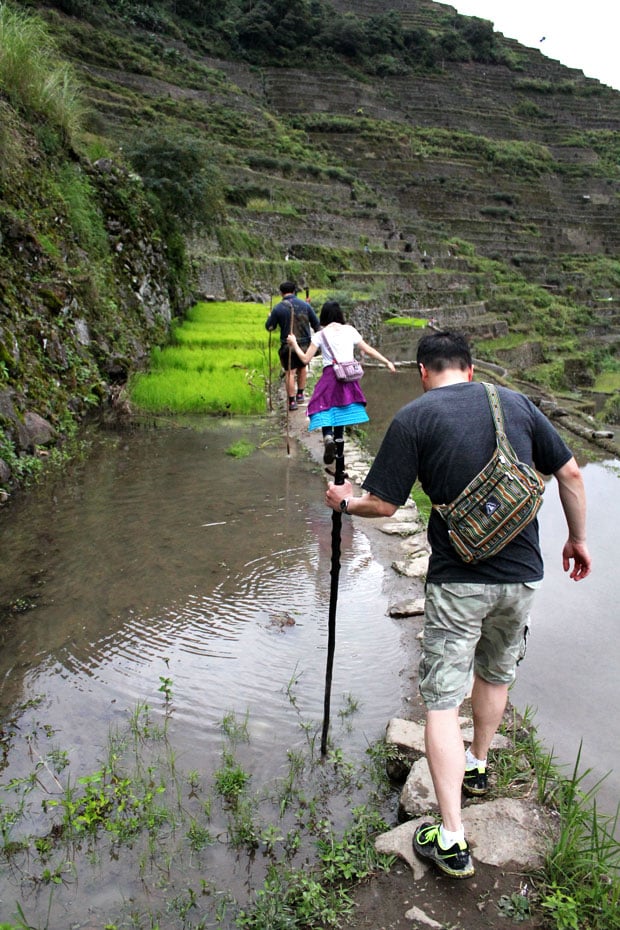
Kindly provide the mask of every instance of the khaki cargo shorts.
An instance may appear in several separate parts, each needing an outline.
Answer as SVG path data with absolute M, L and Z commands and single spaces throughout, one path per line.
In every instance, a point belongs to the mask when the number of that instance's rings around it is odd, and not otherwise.
M 474 672 L 485 681 L 497 684 L 510 684 L 514 681 L 517 663 L 524 657 L 531 605 L 540 582 L 502 584 L 471 584 L 459 583 L 427 584 L 426 591 L 423 655 L 419 667 L 420 693 L 427 709 L 436 710 L 458 707 L 470 692 Z

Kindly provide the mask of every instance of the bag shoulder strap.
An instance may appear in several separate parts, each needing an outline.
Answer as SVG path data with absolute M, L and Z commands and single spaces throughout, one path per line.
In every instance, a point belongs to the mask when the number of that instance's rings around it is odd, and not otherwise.
M 497 448 L 501 450 L 507 457 L 513 461 L 519 461 L 505 432 L 503 412 L 499 394 L 495 385 L 488 382 L 482 382 L 485 389 L 491 410 L 496 436 L 496 440 Z
M 333 361 L 337 363 L 338 361 L 332 348 L 325 334 L 325 329 L 321 329 L 322 338 L 325 342 L 330 353 L 332 355 Z
M 495 385 L 488 382 L 482 382 L 491 410 L 496 434 L 504 434 L 504 427 L 503 412 L 500 399 Z
M 509 460 L 514 462 L 519 461 L 505 433 L 503 413 L 498 391 L 494 384 L 487 382 L 481 382 L 487 395 L 492 415 L 496 438 L 496 451 L 490 461 L 500 452 Z M 460 498 L 458 494 L 456 499 L 448 504 L 432 504 L 432 508 L 436 510 L 443 516 L 454 504 Z

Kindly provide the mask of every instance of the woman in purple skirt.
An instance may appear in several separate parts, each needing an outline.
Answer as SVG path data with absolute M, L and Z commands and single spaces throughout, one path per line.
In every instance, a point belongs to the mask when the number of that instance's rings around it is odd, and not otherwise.
M 395 366 L 375 349 L 365 342 L 355 328 L 345 322 L 342 310 L 337 301 L 328 301 L 323 305 L 320 315 L 321 330 L 312 334 L 310 347 L 305 352 L 300 348 L 294 335 L 290 334 L 287 340 L 303 363 L 308 364 L 320 347 L 322 355 L 323 368 L 322 373 L 314 388 L 307 410 L 310 421 L 309 430 L 321 428 L 325 447 L 324 461 L 327 465 L 334 461 L 336 449 L 335 440 L 344 437 L 344 426 L 367 422 L 369 418 L 366 412 L 366 399 L 360 387 L 359 381 L 349 382 L 338 381 L 333 370 L 333 362 L 353 360 L 355 347 L 386 365 L 391 372 L 395 372 Z

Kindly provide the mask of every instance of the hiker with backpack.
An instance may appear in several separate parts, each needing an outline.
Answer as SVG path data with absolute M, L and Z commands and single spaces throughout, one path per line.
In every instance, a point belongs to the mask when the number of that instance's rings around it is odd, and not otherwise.
M 290 332 L 294 333 L 300 346 L 309 347 L 312 331 L 319 331 L 320 324 L 315 312 L 309 302 L 302 300 L 296 296 L 297 290 L 295 283 L 291 281 L 285 281 L 279 287 L 281 299 L 273 308 L 266 321 L 265 328 L 270 332 L 280 327 L 280 342 L 279 355 L 282 368 L 284 372 L 289 410 L 296 410 L 300 404 L 304 402 L 304 394 L 307 378 L 307 363 L 303 363 L 295 352 L 288 346 L 287 339 Z
M 306 411 L 310 419 L 309 430 L 322 429 L 324 444 L 324 462 L 331 465 L 336 454 L 336 440 L 343 438 L 345 426 L 367 422 L 369 418 L 366 412 L 366 399 L 359 385 L 359 380 L 338 380 L 338 362 L 353 360 L 355 347 L 386 365 L 393 374 L 396 370 L 394 364 L 363 340 L 359 332 L 352 326 L 346 323 L 342 309 L 337 301 L 326 301 L 321 309 L 320 318 L 321 330 L 312 335 L 309 347 L 304 351 L 294 334 L 288 335 L 288 343 L 302 363 L 307 364 L 320 348 L 322 354 L 323 370 L 316 384 Z
M 586 540 L 586 504 L 583 477 L 572 453 L 546 416 L 526 396 L 503 387 L 489 393 L 484 383 L 474 383 L 471 353 L 465 337 L 449 331 L 425 335 L 418 344 L 417 360 L 424 393 L 395 414 L 363 485 L 363 496 L 353 497 L 351 483 L 329 484 L 325 503 L 334 510 L 365 517 L 390 516 L 408 500 L 413 484 L 418 477 L 433 506 L 427 530 L 431 551 L 425 589 L 425 620 L 418 688 L 426 708 L 425 742 L 428 762 L 442 820 L 420 824 L 413 833 L 413 850 L 452 878 L 472 877 L 474 868 L 461 817 L 461 792 L 472 798 L 488 794 L 487 751 L 501 722 L 518 662 L 524 657 L 531 604 L 544 573 L 536 518 L 503 542 L 503 547 L 474 559 L 461 555 L 449 532 L 442 505 L 455 504 L 486 470 L 500 438 L 510 443 L 518 461 L 556 478 L 569 535 L 562 551 L 563 568 L 575 582 L 588 577 L 592 566 Z M 508 495 L 496 489 L 472 507 L 472 525 L 479 524 L 481 534 L 499 507 L 510 506 Z M 458 719 L 460 703 L 470 694 L 474 728 L 472 744 L 465 750 Z M 498 421 L 505 426 L 505 433 L 495 429 Z M 509 519 L 519 519 L 514 510 Z

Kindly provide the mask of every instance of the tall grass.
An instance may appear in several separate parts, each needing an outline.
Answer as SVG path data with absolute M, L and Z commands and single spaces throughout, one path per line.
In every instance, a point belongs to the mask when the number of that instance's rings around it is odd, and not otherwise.
M 581 746 L 569 777 L 562 773 L 552 752 L 548 752 L 540 742 L 531 721 L 531 711 L 526 709 L 522 724 L 515 716 L 512 728 L 505 731 L 514 741 L 509 751 L 499 750 L 493 754 L 493 765 L 498 777 L 497 788 L 500 794 L 518 797 L 531 797 L 535 791 L 539 804 L 553 812 L 553 824 L 542 869 L 532 875 L 536 903 L 545 917 L 545 925 L 558 930 L 620 930 L 620 843 L 616 837 L 620 805 L 614 815 L 602 815 L 597 806 L 597 794 L 603 778 L 588 788 L 585 784 L 592 771 L 581 767 Z
M 62 61 L 52 39 L 43 22 L 35 16 L 16 10 L 4 3 L 0 3 L 0 88 L 15 108 L 39 116 L 64 132 L 69 139 L 73 138 L 81 126 L 83 112 L 78 84 L 73 72 L 68 63 Z
M 269 310 L 261 304 L 223 302 L 198 304 L 188 312 L 187 319 L 173 329 L 170 346 L 152 351 L 150 372 L 136 376 L 130 387 L 131 400 L 139 408 L 148 412 L 253 415 L 265 414 L 267 393 L 279 370 L 276 339 L 269 353 L 269 336 L 264 326 Z
M 597 808 L 596 795 L 601 782 L 588 789 L 584 787 L 584 780 L 590 773 L 590 769 L 580 771 L 581 752 L 580 748 L 571 777 L 557 782 L 554 774 L 552 778 L 552 802 L 558 811 L 560 822 L 558 838 L 548 852 L 545 863 L 541 903 L 559 930 L 618 930 L 620 926 L 620 844 L 615 837 L 620 806 L 615 816 L 601 815 Z M 538 773 L 539 794 L 550 786 L 548 778 L 541 777 L 540 767 Z

